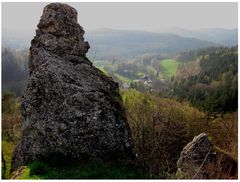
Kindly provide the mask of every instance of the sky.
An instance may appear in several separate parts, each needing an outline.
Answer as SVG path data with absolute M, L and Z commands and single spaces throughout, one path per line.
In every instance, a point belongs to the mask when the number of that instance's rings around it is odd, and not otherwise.
M 187 29 L 223 28 L 231 29 L 232 28 L 237 28 L 238 19 L 237 8 L 238 10 L 237 3 L 222 3 L 218 2 L 212 3 L 208 2 L 192 3 L 173 3 L 175 2 L 167 3 L 160 2 L 156 3 L 92 3 L 83 2 L 85 3 L 67 3 L 77 9 L 78 13 L 78 20 L 81 26 L 83 26 L 86 31 L 104 28 L 118 29 L 135 30 L 141 30 L 155 32 L 161 32 L 170 28 L 177 27 Z M 18 2 L 8 3 L 2 3 L 2 30 L 4 30 L 22 33 L 34 34 L 44 7 L 49 3 L 29 2 L 22 3 Z

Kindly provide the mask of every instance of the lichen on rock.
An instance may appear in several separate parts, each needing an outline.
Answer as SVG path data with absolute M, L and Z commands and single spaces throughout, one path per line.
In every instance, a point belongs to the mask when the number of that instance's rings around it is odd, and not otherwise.
M 41 160 L 53 155 L 61 156 L 58 160 L 77 161 L 85 160 L 88 158 L 95 157 L 105 161 L 114 161 L 121 162 L 125 164 L 131 163 L 133 159 L 131 133 L 126 118 L 125 113 L 119 92 L 118 84 L 114 82 L 111 78 L 106 76 L 99 70 L 93 66 L 91 62 L 87 59 L 86 54 L 90 46 L 84 39 L 84 30 L 77 22 L 77 11 L 69 5 L 58 3 L 51 3 L 45 7 L 36 31 L 36 35 L 32 41 L 30 49 L 28 86 L 21 100 L 21 111 L 23 118 L 23 123 L 20 140 L 15 149 L 12 160 L 12 170 L 36 160 Z
M 218 147 L 213 145 L 211 141 L 208 139 L 208 135 L 206 133 L 202 133 L 197 136 L 195 136 L 193 140 L 186 145 L 182 151 L 179 159 L 177 162 L 177 166 L 178 168 L 176 176 L 181 179 L 183 178 L 190 179 L 224 179 L 235 178 L 237 175 L 237 159 L 234 159 L 230 154 L 223 151 Z
M 208 174 L 207 174 L 205 166 L 212 162 L 215 156 L 213 150 L 213 144 L 209 140 L 207 134 L 203 133 L 202 133 L 197 136 L 195 136 L 193 140 L 186 145 L 181 153 L 179 160 L 177 162 L 178 171 L 177 172 L 177 176 L 180 178 L 206 179 Z

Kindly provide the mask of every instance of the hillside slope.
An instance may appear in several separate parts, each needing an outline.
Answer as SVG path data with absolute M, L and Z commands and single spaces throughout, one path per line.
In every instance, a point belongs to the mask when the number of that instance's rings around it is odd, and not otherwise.
M 212 42 L 200 40 L 195 38 L 187 38 L 179 36 L 174 34 L 164 33 L 156 33 L 141 31 L 111 30 L 113 29 L 102 29 L 104 30 L 94 31 L 86 33 L 86 38 L 92 46 L 90 50 L 92 55 L 96 56 L 96 58 L 101 59 L 112 59 L 127 58 L 135 56 L 141 54 L 150 53 L 167 54 L 184 50 L 188 49 L 203 48 L 213 46 L 217 46 L 217 44 Z

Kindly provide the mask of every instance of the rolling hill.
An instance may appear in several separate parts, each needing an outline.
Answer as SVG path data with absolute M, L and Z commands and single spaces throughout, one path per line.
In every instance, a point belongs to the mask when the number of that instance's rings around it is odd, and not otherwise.
M 238 30 L 237 28 L 233 29 L 215 28 L 208 29 L 192 30 L 185 29 L 179 28 L 175 28 L 165 31 L 168 32 L 181 36 L 185 37 L 201 39 L 201 40 L 205 40 L 213 42 L 220 44 L 224 46 L 234 46 L 238 44 Z
M 184 50 L 200 48 L 204 48 L 212 46 L 217 46 L 217 44 L 212 42 L 200 40 L 195 38 L 187 38 L 179 36 L 174 34 L 164 33 L 156 33 L 141 31 L 114 30 L 110 29 L 101 29 L 103 30 L 94 31 L 86 33 L 86 38 L 90 43 L 91 47 L 89 55 L 98 59 L 121 59 L 130 58 L 140 54 L 151 53 L 164 54 L 168 54 Z

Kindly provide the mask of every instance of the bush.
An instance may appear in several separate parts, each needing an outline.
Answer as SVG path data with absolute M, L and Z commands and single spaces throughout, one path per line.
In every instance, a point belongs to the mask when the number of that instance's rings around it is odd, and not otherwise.
M 131 130 L 134 143 L 135 152 L 142 167 L 147 170 L 150 174 L 155 175 L 161 173 L 175 173 L 176 169 L 176 163 L 184 146 L 192 139 L 194 135 L 201 131 L 201 125 L 195 123 L 202 123 L 204 114 L 184 103 L 184 104 L 179 103 L 174 100 L 165 98 L 161 98 L 145 93 L 141 93 L 135 90 L 130 90 L 122 92 L 123 101 L 126 109 L 127 117 Z
M 2 150 L 2 177 L 5 178 L 9 178 L 10 176 L 10 169 L 12 154 L 14 147 L 18 140 L 20 135 L 20 129 L 22 121 L 19 109 L 19 103 L 14 94 L 10 92 L 4 92 L 2 96 Z
M 212 138 L 213 144 L 219 148 L 220 148 L 228 153 L 237 161 L 238 155 L 238 125 L 237 112 L 233 112 L 235 113 L 229 113 L 222 116 L 220 116 L 212 121 L 210 126 L 208 128 L 208 132 Z
M 135 90 L 128 90 L 126 91 L 122 91 L 122 96 L 126 111 L 127 117 L 131 130 L 134 143 L 134 149 L 141 166 L 151 174 L 167 174 L 166 177 L 169 178 L 169 172 L 171 177 L 175 173 L 177 168 L 176 163 L 184 146 L 191 141 L 193 137 L 203 132 L 207 133 L 212 140 L 213 144 L 228 153 L 233 159 L 233 161 L 237 161 L 237 112 L 220 116 L 220 115 L 216 118 L 211 118 L 206 114 L 192 107 L 187 103 L 180 103 L 174 100 L 175 99 L 162 98 L 146 93 L 141 93 Z M 225 166 L 221 166 L 221 170 L 217 170 L 217 176 L 223 177 L 230 176 L 226 170 L 222 170 L 222 168 L 227 168 L 227 163 Z M 215 171 L 211 169 L 212 172 Z

